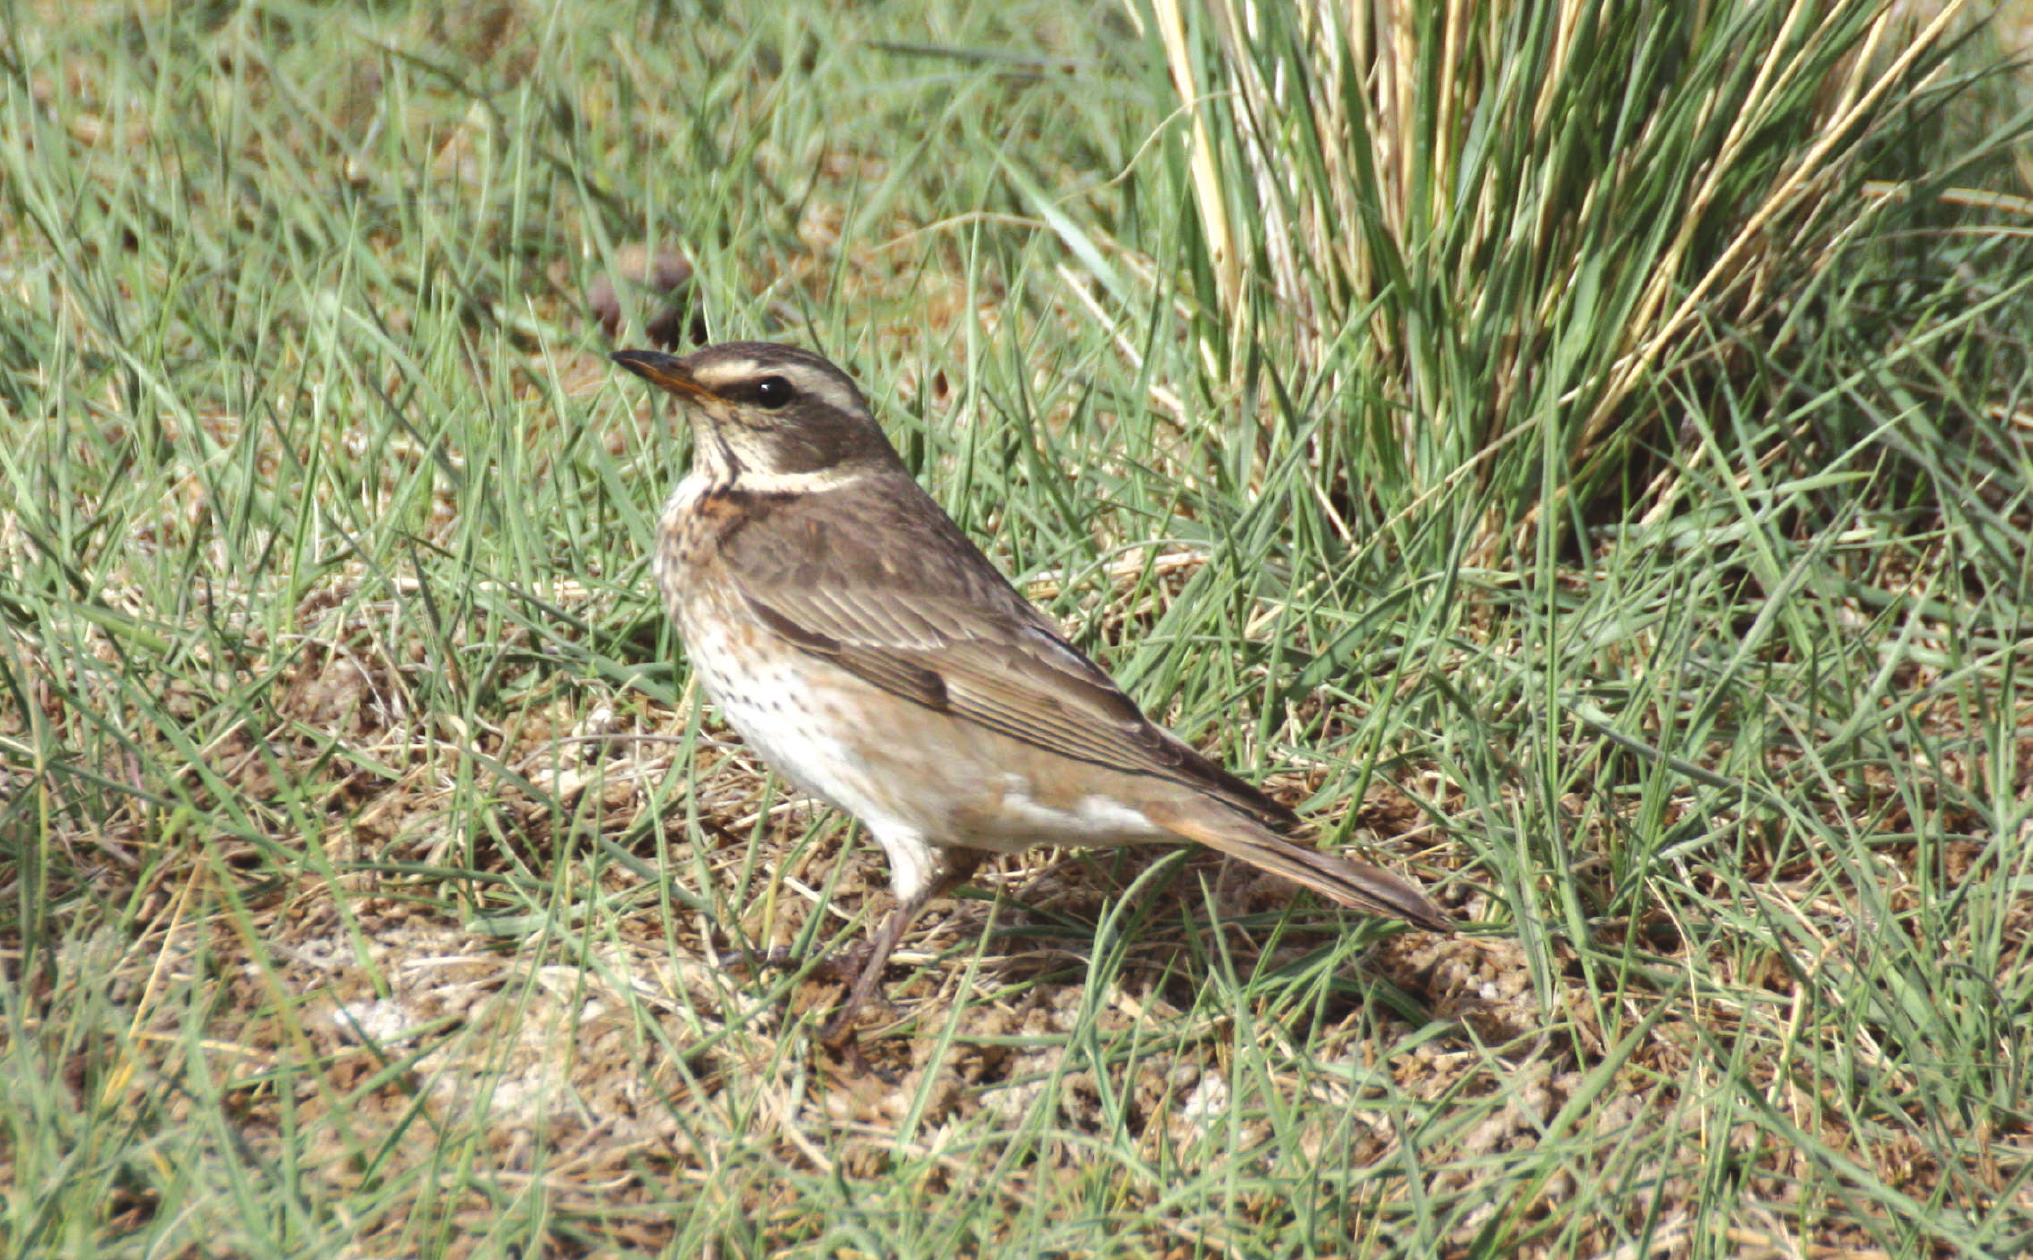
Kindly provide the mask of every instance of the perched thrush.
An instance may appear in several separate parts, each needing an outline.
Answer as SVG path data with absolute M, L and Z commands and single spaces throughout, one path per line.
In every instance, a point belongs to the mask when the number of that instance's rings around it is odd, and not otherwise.
M 887 856 L 896 905 L 823 1039 L 839 1043 L 900 939 L 927 902 L 966 877 L 986 855 L 1043 844 L 1091 846 L 1194 842 L 1298 883 L 1350 908 L 1399 917 L 1433 931 L 1450 931 L 1454 920 L 1389 873 L 1297 842 L 1298 817 L 1149 721 L 1104 671 L 1066 641 L 1056 624 L 1019 594 L 905 469 L 849 376 L 815 353 L 773 343 L 739 342 L 711 346 L 681 357 L 650 351 L 620 351 L 613 359 L 681 400 L 694 433 L 694 464 L 662 511 L 652 569 L 703 689 L 758 754 L 791 783 L 863 821 Z

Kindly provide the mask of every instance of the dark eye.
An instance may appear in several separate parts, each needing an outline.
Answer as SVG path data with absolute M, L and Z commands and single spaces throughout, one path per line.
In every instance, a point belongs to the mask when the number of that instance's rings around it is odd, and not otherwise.
M 794 391 L 789 381 L 781 376 L 774 375 L 761 379 L 753 386 L 754 400 L 758 405 L 768 410 L 776 410 L 785 406 L 793 397 Z

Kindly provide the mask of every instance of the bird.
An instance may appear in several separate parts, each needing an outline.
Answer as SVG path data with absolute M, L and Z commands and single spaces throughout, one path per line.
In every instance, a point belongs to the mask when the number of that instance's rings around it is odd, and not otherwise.
M 851 376 L 819 354 L 787 344 L 736 340 L 677 355 L 633 348 L 610 355 L 614 362 L 680 400 L 694 440 L 691 468 L 663 505 L 650 562 L 663 606 L 678 631 L 699 686 L 762 761 L 797 788 L 858 819 L 886 856 L 895 907 L 854 967 L 855 980 L 820 1037 L 826 1046 L 854 1045 L 854 1016 L 879 985 L 890 954 L 927 905 L 967 879 L 986 857 L 1045 845 L 1087 847 L 1193 843 L 1287 879 L 1348 908 L 1398 918 L 1437 933 L 1454 931 L 1456 921 L 1395 875 L 1307 843 L 1299 816 L 1149 720 L 1119 686 L 1013 586 L 906 468 Z

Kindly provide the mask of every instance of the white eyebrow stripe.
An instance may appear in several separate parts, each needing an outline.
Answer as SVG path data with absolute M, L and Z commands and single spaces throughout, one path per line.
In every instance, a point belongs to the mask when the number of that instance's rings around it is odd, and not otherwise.
M 741 380 L 761 374 L 762 365 L 752 358 L 733 361 L 727 360 L 715 362 L 706 366 L 705 370 L 696 370 L 695 377 L 700 384 L 712 389 L 720 388 Z
M 804 386 L 811 392 L 821 397 L 838 410 L 855 413 L 864 410 L 854 391 L 845 389 L 839 381 L 832 377 L 815 374 L 813 382 L 804 382 Z
M 777 375 L 787 378 L 799 393 L 820 399 L 839 410 L 855 413 L 863 412 L 866 406 L 857 391 L 834 373 L 808 364 L 777 362 L 748 358 L 716 360 L 694 371 L 695 381 L 712 392 L 719 392 L 741 382 Z

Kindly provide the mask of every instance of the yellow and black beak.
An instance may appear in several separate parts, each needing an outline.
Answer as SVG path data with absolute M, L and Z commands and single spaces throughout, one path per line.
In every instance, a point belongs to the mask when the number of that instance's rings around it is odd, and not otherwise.
M 708 397 L 710 392 L 697 382 L 681 358 L 657 351 L 641 350 L 626 350 L 613 353 L 610 359 L 657 386 L 684 397 Z

